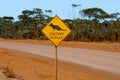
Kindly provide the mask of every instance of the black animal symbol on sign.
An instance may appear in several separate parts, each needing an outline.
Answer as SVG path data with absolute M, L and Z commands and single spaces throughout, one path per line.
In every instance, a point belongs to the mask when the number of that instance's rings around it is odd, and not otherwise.
M 63 30 L 60 26 L 56 25 L 55 26 L 52 22 L 49 26 L 53 29 L 56 30 L 61 31 L 65 31 L 67 30 Z

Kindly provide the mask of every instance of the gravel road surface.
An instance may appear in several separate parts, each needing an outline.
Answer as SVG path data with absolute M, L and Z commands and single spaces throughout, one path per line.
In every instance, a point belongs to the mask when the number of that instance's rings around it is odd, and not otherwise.
M 61 60 L 77 64 L 83 65 L 85 66 L 94 68 L 103 70 L 109 72 L 120 75 L 120 53 L 114 52 L 101 51 L 93 50 L 84 49 L 76 48 L 60 47 L 58 45 L 58 59 Z M 50 46 L 38 45 L 34 44 L 20 43 L 14 42 L 0 41 L 0 46 L 1 48 L 5 48 L 15 50 L 21 51 L 33 54 L 42 56 L 51 58 L 55 58 L 55 48 L 54 46 Z

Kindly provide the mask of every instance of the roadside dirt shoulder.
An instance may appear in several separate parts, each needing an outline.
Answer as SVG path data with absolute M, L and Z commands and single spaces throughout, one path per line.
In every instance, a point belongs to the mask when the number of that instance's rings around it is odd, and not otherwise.
M 28 54 L 27 54 L 23 52 L 7 50 L 8 49 L 0 49 L 0 63 L 2 66 L 6 66 L 7 67 L 12 71 L 17 74 L 22 76 L 24 79 L 25 80 L 54 80 L 55 69 L 54 66 L 54 60 L 52 59 L 39 56 Z M 120 77 L 117 76 L 119 75 L 115 75 L 110 73 L 105 72 L 95 69 L 90 68 L 83 66 L 77 65 L 65 62 L 63 62 L 59 61 L 58 64 L 58 80 L 119 80 L 120 78 Z

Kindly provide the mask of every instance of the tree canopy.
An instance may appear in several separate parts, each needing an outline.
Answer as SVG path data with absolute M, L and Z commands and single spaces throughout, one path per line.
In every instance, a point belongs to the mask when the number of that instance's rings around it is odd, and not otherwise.
M 75 20 L 69 19 L 64 19 L 65 24 L 69 26 L 69 27 L 72 31 L 65 39 L 65 40 L 84 41 L 107 41 L 116 42 L 120 42 L 120 13 L 116 12 L 116 13 L 109 14 L 102 9 L 100 8 L 87 8 L 89 9 L 84 9 L 80 11 L 80 14 L 84 14 L 83 15 L 88 18 L 82 19 L 78 18 L 80 17 L 73 19 Z M 49 22 L 53 17 L 49 15 L 53 13 L 53 11 L 51 10 L 47 10 L 43 11 L 42 9 L 38 8 L 34 8 L 31 10 L 23 10 L 19 16 L 18 14 L 18 20 L 16 21 L 14 21 L 14 17 L 5 15 L 6 16 L 0 17 L 0 37 L 4 38 L 5 39 L 41 39 L 47 39 L 42 33 L 41 31 L 44 26 L 49 23 Z M 75 7 L 79 6 L 81 5 L 73 4 L 70 6 Z

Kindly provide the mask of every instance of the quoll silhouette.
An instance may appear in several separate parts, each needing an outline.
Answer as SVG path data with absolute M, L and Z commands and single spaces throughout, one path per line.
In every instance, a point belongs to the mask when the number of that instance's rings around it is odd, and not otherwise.
M 63 30 L 60 26 L 56 25 L 55 26 L 52 22 L 49 26 L 53 29 L 56 30 L 61 31 L 65 31 L 67 30 Z

